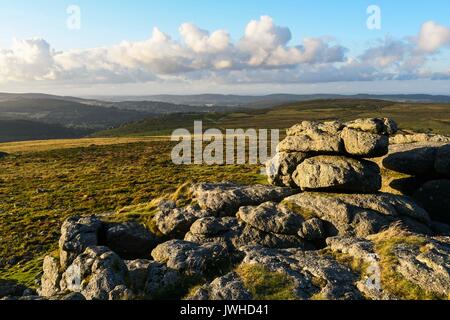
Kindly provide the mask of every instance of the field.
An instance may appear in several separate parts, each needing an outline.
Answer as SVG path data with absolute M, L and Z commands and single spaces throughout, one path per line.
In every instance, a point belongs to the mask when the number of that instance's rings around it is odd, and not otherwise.
M 189 181 L 204 181 L 215 182 L 230 180 L 241 183 L 265 182 L 258 166 L 176 166 L 171 162 L 170 153 L 174 144 L 167 137 L 176 128 L 192 129 L 194 120 L 204 120 L 204 128 L 286 128 L 302 120 L 337 119 L 347 120 L 362 117 L 382 116 L 395 118 L 403 129 L 450 134 L 450 104 L 408 104 L 369 100 L 351 101 L 327 100 L 292 104 L 270 109 L 237 113 L 200 115 L 192 114 L 166 116 L 158 120 L 148 120 L 99 133 L 92 137 L 81 139 L 6 143 L 0 144 L 0 150 L 10 155 L 0 160 L 0 279 L 12 279 L 35 287 L 34 280 L 40 271 L 43 256 L 56 249 L 61 222 L 69 216 L 78 215 L 113 213 L 126 206 L 147 203 L 160 196 L 174 191 L 181 185 Z
M 220 129 L 231 128 L 252 128 L 285 129 L 303 120 L 330 120 L 339 119 L 344 121 L 357 118 L 372 117 L 389 117 L 395 119 L 402 129 L 408 129 L 420 132 L 429 132 L 443 134 L 450 134 L 450 104 L 432 104 L 404 103 L 374 100 L 316 100 L 285 105 L 268 109 L 226 113 L 213 113 L 201 115 L 192 114 L 176 115 L 169 115 L 157 120 L 151 119 L 119 127 L 115 129 L 98 132 L 93 136 L 102 137 L 133 136 L 168 135 L 176 128 L 185 128 L 192 130 L 194 120 L 203 120 L 204 128 L 216 128 Z
M 177 187 L 189 181 L 217 181 L 230 180 L 243 183 L 263 182 L 259 166 L 176 166 L 170 161 L 171 142 L 147 139 L 143 142 L 129 142 L 119 139 L 120 144 L 99 145 L 106 142 L 104 139 L 81 140 L 79 147 L 74 147 L 74 141 L 70 140 L 65 142 L 57 141 L 42 142 L 26 151 L 25 143 L 0 145 L 0 149 L 14 152 L 0 161 L 0 257 L 0 279 L 14 279 L 29 285 L 34 285 L 34 279 L 40 271 L 43 255 L 56 249 L 61 222 L 69 216 L 113 212 L 125 206 L 148 202 L 163 194 L 175 191 Z

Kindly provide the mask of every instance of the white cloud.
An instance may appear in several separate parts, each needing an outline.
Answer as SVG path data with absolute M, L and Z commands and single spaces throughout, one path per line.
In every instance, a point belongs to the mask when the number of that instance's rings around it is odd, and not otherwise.
M 46 41 L 42 39 L 35 38 L 33 39 L 20 41 L 15 39 L 10 49 L 0 50 L 0 79 L 16 81 L 29 80 L 40 80 L 51 79 L 53 78 L 52 69 L 54 62 L 53 58 L 54 52 L 51 51 L 50 46 Z
M 420 49 L 426 52 L 432 53 L 437 51 L 445 46 L 450 46 L 450 29 L 437 23 L 433 21 L 428 21 L 422 25 L 420 32 L 418 41 Z
M 59 84 L 83 84 L 145 83 L 150 81 L 183 82 L 192 82 L 197 81 L 221 83 L 317 83 L 340 81 L 366 81 L 394 79 L 444 78 L 447 72 L 431 72 L 426 69 L 426 62 L 442 48 L 450 43 L 450 30 L 433 22 L 426 22 L 417 36 L 403 39 L 386 38 L 369 47 L 362 55 L 350 58 L 348 49 L 338 44 L 331 37 L 305 38 L 296 46 L 289 28 L 276 25 L 270 16 L 263 16 L 258 20 L 249 21 L 241 39 L 234 42 L 225 30 L 206 31 L 190 23 L 183 23 L 178 30 L 182 39 L 178 42 L 155 27 L 150 37 L 144 41 L 130 42 L 126 41 L 113 46 L 61 52 L 56 52 L 44 39 L 34 39 L 14 42 L 10 49 L 0 50 L 0 82 L 7 83 L 45 82 Z

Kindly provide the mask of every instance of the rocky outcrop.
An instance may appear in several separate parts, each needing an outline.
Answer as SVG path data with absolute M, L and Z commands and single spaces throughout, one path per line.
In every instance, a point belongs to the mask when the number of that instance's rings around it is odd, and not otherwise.
M 238 219 L 255 228 L 264 232 L 278 234 L 294 235 L 297 234 L 303 222 L 303 220 L 300 215 L 289 209 L 288 207 L 271 202 L 267 202 L 257 207 L 241 207 L 237 215 Z
M 269 249 L 261 247 L 245 247 L 241 249 L 246 253 L 241 265 L 255 265 L 262 266 L 268 270 L 281 273 L 287 275 L 293 284 L 293 294 L 299 299 L 309 299 L 315 296 L 325 299 L 337 300 L 348 299 L 361 299 L 362 295 L 359 291 L 353 284 L 357 277 L 349 268 L 340 264 L 333 259 L 321 254 L 317 251 L 305 251 L 297 249 Z
M 232 272 L 216 279 L 210 283 L 205 285 L 198 289 L 188 297 L 188 300 L 217 300 L 240 301 L 251 300 L 252 296 L 250 292 L 246 289 L 244 284 L 237 273 Z
M 155 261 L 165 264 L 169 268 L 177 271 L 188 276 L 194 276 L 205 277 L 221 271 L 229 267 L 229 258 L 227 250 L 224 246 L 217 244 L 207 244 L 201 245 L 187 241 L 177 240 L 173 240 L 162 244 L 155 248 L 152 252 L 152 256 Z
M 286 198 L 283 202 L 287 205 L 294 206 L 299 215 L 316 216 L 325 222 L 324 227 L 327 236 L 346 235 L 358 237 L 365 237 L 371 234 L 375 234 L 392 224 L 402 222 L 406 227 L 418 232 L 429 233 L 433 232 L 429 229 L 430 218 L 427 212 L 420 207 L 407 197 L 397 196 L 389 194 L 325 194 L 324 193 L 303 193 Z
M 303 190 L 318 190 L 358 192 L 366 193 L 377 192 L 381 187 L 381 177 L 379 168 L 375 163 L 363 160 L 357 160 L 340 156 L 318 156 L 306 160 L 298 166 L 292 177 L 295 183 Z
M 265 202 L 272 201 L 279 202 L 284 198 L 295 193 L 292 189 L 286 188 L 274 187 L 262 185 L 246 186 L 240 186 L 236 184 L 226 182 L 217 184 L 203 183 L 192 186 L 192 193 L 195 201 L 197 201 L 201 208 L 205 210 L 209 210 L 219 215 L 226 215 L 231 216 L 235 215 L 238 210 L 241 206 L 258 205 Z
M 98 245 L 99 234 L 102 227 L 102 222 L 95 217 L 74 217 L 66 220 L 63 224 L 61 230 L 61 236 L 59 241 L 60 255 L 60 262 L 63 269 L 68 267 L 73 262 L 76 257 L 82 253 L 89 247 Z
M 450 288 L 450 228 L 447 211 L 450 188 L 446 179 L 429 181 L 411 197 L 378 192 L 381 186 L 380 167 L 366 158 L 386 156 L 389 136 L 397 131 L 396 123 L 388 119 L 361 119 L 350 122 L 302 122 L 287 130 L 288 137 L 278 146 L 279 154 L 267 164 L 269 183 L 276 186 L 257 185 L 243 186 L 229 182 L 193 184 L 183 201 L 163 201 L 145 217 L 155 234 L 133 221 L 120 223 L 106 222 L 96 217 L 73 217 L 64 222 L 61 231 L 59 256 L 48 256 L 44 259 L 39 298 L 31 292 L 22 292 L 17 299 L 65 299 L 112 300 L 184 298 L 194 300 L 309 299 L 350 300 L 363 299 L 446 299 Z M 383 163 L 393 163 L 401 169 L 444 177 L 448 172 L 448 146 L 425 146 L 406 155 L 392 154 L 418 149 L 411 146 L 406 149 L 400 149 L 387 155 Z
M 201 218 L 207 217 L 212 215 L 211 211 L 206 210 L 202 210 L 194 206 L 189 206 L 184 208 L 170 208 L 162 209 L 157 213 L 153 219 L 159 231 L 164 235 L 173 238 L 182 238 L 189 230 L 192 224 L 197 220 Z
M 381 156 L 387 154 L 389 145 L 389 141 L 388 136 L 375 133 L 368 132 L 351 129 L 348 127 L 342 131 L 341 136 L 344 143 L 345 151 L 350 155 L 361 157 L 367 157 L 369 158 Z
M 62 275 L 60 286 L 62 292 L 70 291 L 71 292 L 79 292 L 89 300 L 108 300 L 110 292 L 118 287 L 126 284 L 127 268 L 122 259 L 116 254 L 106 247 L 89 247 L 83 253 L 78 256 Z
M 406 144 L 415 143 L 427 143 L 425 144 L 434 143 L 450 143 L 450 137 L 448 136 L 432 134 L 419 133 L 415 133 L 399 133 L 390 137 L 390 144 L 394 145 L 398 144 L 402 144 L 402 145 Z
M 59 294 L 61 290 L 60 288 L 61 274 L 62 272 L 59 260 L 52 256 L 45 256 L 43 264 L 43 274 L 41 278 L 41 286 L 38 292 L 40 296 L 47 297 L 51 297 Z
M 412 145 L 401 146 L 397 146 L 388 156 L 383 159 L 383 166 L 390 170 L 414 176 L 437 177 L 450 177 L 450 166 L 449 162 L 450 148 L 450 144 L 444 145 L 436 145 L 426 146 L 422 144 L 410 144 Z
M 377 165 L 373 163 L 359 158 L 371 158 L 383 156 L 388 153 L 389 141 L 388 136 L 396 132 L 397 128 L 395 122 L 389 119 L 360 119 L 348 123 L 332 122 L 311 122 L 305 121 L 287 130 L 287 137 L 278 146 L 276 156 L 265 165 L 270 184 L 281 186 L 297 187 L 303 190 L 333 190 L 347 192 L 369 193 L 378 191 L 381 187 L 381 178 L 380 171 Z
M 300 152 L 293 152 L 289 153 L 285 152 L 280 152 L 275 155 L 275 157 L 268 161 L 267 166 L 266 164 L 267 170 L 266 171 L 268 175 L 268 182 L 273 185 L 285 186 L 294 188 L 298 187 L 292 178 L 292 175 L 297 168 L 298 164 L 302 163 L 306 159 L 308 158 L 308 154 Z

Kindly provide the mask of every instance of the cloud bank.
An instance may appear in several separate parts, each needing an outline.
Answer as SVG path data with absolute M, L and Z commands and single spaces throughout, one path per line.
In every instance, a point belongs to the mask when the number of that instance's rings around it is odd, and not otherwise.
M 289 28 L 276 25 L 270 16 L 263 16 L 259 19 L 248 22 L 241 39 L 234 41 L 224 29 L 210 32 L 189 23 L 182 24 L 179 29 L 180 37 L 178 42 L 155 27 L 150 38 L 139 42 L 123 42 L 113 46 L 81 50 L 57 51 L 44 39 L 15 40 L 10 48 L 0 50 L 0 83 L 15 83 L 38 82 L 62 84 L 102 84 L 145 83 L 155 81 L 173 81 L 178 82 L 209 81 L 228 84 L 251 83 L 318 83 L 342 81 L 364 81 L 430 79 L 450 79 L 450 72 L 446 70 L 431 71 L 426 64 L 443 50 L 450 47 L 450 28 L 431 21 L 424 23 L 417 34 L 403 39 L 385 38 L 372 45 L 359 55 L 351 57 L 350 50 L 328 37 L 304 38 L 299 45 L 293 45 L 292 35 Z

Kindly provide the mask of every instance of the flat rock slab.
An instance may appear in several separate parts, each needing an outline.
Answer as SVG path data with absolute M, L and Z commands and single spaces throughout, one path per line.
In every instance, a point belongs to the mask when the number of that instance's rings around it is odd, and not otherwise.
M 219 273 L 224 269 L 229 266 L 229 257 L 228 250 L 224 246 L 217 244 L 208 244 L 200 245 L 196 243 L 180 240 L 171 240 L 156 247 L 152 252 L 152 256 L 155 261 L 166 264 L 168 268 L 179 271 L 179 272 L 189 276 L 197 276 L 204 277 L 215 273 Z
M 278 145 L 277 152 L 288 152 L 323 153 L 331 153 L 340 154 L 345 152 L 343 142 L 340 135 L 312 131 L 293 136 L 288 136 Z
M 398 129 L 397 124 L 392 119 L 386 118 L 366 118 L 364 119 L 359 119 L 352 121 L 346 123 L 345 125 L 347 128 L 370 133 L 374 134 L 385 135 L 391 135 L 396 133 Z
M 326 232 L 328 236 L 344 235 L 349 236 L 365 237 L 371 234 L 375 234 L 394 223 L 402 222 L 407 227 L 419 232 L 431 233 L 429 228 L 430 218 L 427 212 L 407 197 L 381 193 L 379 194 L 341 194 L 311 193 L 307 192 L 286 198 L 283 202 L 287 205 L 294 205 L 300 214 L 311 215 L 315 216 L 326 222 Z
M 302 190 L 320 190 L 367 193 L 377 192 L 381 187 L 381 178 L 379 166 L 372 162 L 364 160 L 358 160 L 341 156 L 320 156 L 309 158 L 299 165 L 293 175 L 293 179 Z
M 286 197 L 296 193 L 296 191 L 290 188 L 277 187 L 261 185 L 243 186 L 232 183 L 225 182 L 215 184 L 205 183 L 197 184 L 192 187 L 192 194 L 202 209 L 211 211 L 215 215 L 226 215 L 231 216 L 235 215 L 239 208 L 243 206 L 258 205 L 270 201 L 279 202 Z
M 240 208 L 237 217 L 241 220 L 253 227 L 259 230 L 270 233 L 281 234 L 294 235 L 298 233 L 303 222 L 303 218 L 299 215 L 285 206 L 272 202 L 268 202 L 256 207 L 247 206 Z
M 235 253 L 241 247 L 247 245 L 258 245 L 270 248 L 300 248 L 303 250 L 311 250 L 315 249 L 313 245 L 298 235 L 294 235 L 278 234 L 266 232 L 260 230 L 235 218 L 228 217 L 218 218 L 206 218 L 197 220 L 192 226 L 190 231 L 186 235 L 185 240 L 201 244 L 213 243 L 222 245 L 228 248 L 229 251 Z
M 240 248 L 246 255 L 241 265 L 251 265 L 262 266 L 272 272 L 278 272 L 286 275 L 292 282 L 294 286 L 294 292 L 298 299 L 311 299 L 312 296 L 317 295 L 323 299 L 338 300 L 354 300 L 363 299 L 360 291 L 355 287 L 354 283 L 357 279 L 357 275 L 353 274 L 350 269 L 331 258 L 323 255 L 317 251 L 304 251 L 297 249 L 270 249 L 252 246 Z

